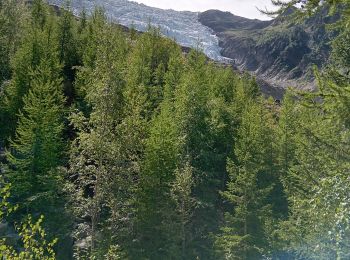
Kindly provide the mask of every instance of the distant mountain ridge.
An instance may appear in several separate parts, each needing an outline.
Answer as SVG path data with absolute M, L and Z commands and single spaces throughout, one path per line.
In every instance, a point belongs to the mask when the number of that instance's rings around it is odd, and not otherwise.
M 272 23 L 272 21 L 263 21 L 256 19 L 251 19 L 238 16 L 233 14 L 229 12 L 225 12 L 218 10 L 209 10 L 199 14 L 199 21 L 203 24 L 207 26 L 217 33 L 226 31 L 232 29 L 261 29 L 266 27 Z
M 326 9 L 312 17 L 298 24 L 291 23 L 287 16 L 294 10 L 290 10 L 275 19 L 268 21 L 264 21 L 237 16 L 230 13 L 217 10 L 209 10 L 201 13 L 184 11 L 165 10 L 126 0 L 72 0 L 71 5 L 73 11 L 77 16 L 84 9 L 90 14 L 96 6 L 104 7 L 109 20 L 127 27 L 133 27 L 141 32 L 147 30 L 149 24 L 160 28 L 164 35 L 177 41 L 181 46 L 193 48 L 202 48 L 207 57 L 220 62 L 233 63 L 235 68 L 253 73 L 258 79 L 278 88 L 285 88 L 291 86 L 307 89 L 311 89 L 315 87 L 312 70 L 313 65 L 320 67 L 327 64 L 330 54 L 329 42 L 334 35 L 325 29 L 325 24 L 332 22 L 337 17 L 329 17 Z M 65 0 L 47 0 L 51 5 L 65 6 Z
M 71 0 L 71 8 L 75 15 L 79 15 L 84 8 L 89 14 L 97 7 L 102 7 L 105 9 L 107 17 L 112 21 L 128 27 L 133 27 L 140 31 L 144 31 L 148 29 L 149 24 L 160 28 L 161 32 L 166 36 L 174 39 L 181 45 L 187 47 L 200 47 L 209 58 L 216 60 L 224 60 L 220 52 L 219 41 L 217 37 L 210 28 L 199 22 L 197 12 L 167 10 L 151 7 L 131 1 L 123 0 Z M 66 0 L 48 0 L 48 4 L 56 5 L 61 7 L 65 6 Z
M 233 59 L 235 64 L 239 69 L 249 71 L 262 78 L 271 84 L 284 87 L 293 86 L 300 88 L 314 88 L 312 68 L 315 65 L 320 68 L 327 63 L 330 55 L 329 41 L 334 37 L 333 33 L 326 30 L 325 25 L 337 19 L 336 15 L 332 17 L 328 16 L 328 11 L 324 9 L 316 15 L 297 24 L 290 22 L 289 15 L 294 10 L 288 10 L 288 13 L 283 14 L 275 19 L 270 21 L 266 21 L 254 20 L 236 16 L 230 13 L 217 10 L 209 10 L 199 14 L 199 21 L 213 30 L 219 38 L 219 45 L 222 49 L 221 52 L 223 56 Z

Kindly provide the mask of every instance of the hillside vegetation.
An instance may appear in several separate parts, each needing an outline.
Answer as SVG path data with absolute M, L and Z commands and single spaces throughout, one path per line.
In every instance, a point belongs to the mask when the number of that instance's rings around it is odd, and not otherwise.
M 143 34 L 125 30 L 109 22 L 103 10 L 97 8 L 90 17 L 83 12 L 77 20 L 68 8 L 55 11 L 42 0 L 35 0 L 29 5 L 17 0 L 1 0 L 0 5 L 0 127 L 1 179 L 0 192 L 0 258 L 9 259 L 291 259 L 349 259 L 350 179 L 350 110 L 349 45 L 350 31 L 347 1 L 343 1 L 345 14 L 338 27 L 339 36 L 332 43 L 332 64 L 322 74 L 316 71 L 319 90 L 312 93 L 288 90 L 281 104 L 263 97 L 254 78 L 209 61 L 199 49 L 185 55 L 174 41 L 164 38 L 157 29 L 151 27 Z

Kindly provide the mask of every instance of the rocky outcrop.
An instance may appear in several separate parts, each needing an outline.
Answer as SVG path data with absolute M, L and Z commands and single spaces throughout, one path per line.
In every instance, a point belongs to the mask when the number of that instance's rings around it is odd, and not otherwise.
M 249 71 L 271 84 L 282 87 L 292 86 L 302 88 L 314 88 L 313 65 L 321 68 L 328 62 L 330 54 L 330 49 L 329 42 L 334 37 L 333 33 L 326 30 L 325 26 L 338 18 L 336 16 L 330 17 L 327 10 L 325 8 L 312 17 L 298 23 L 291 22 L 290 16 L 293 10 L 289 10 L 288 13 L 283 14 L 275 19 L 270 21 L 253 20 L 236 16 L 227 12 L 223 12 L 216 10 L 211 10 L 200 14 L 199 21 L 213 30 L 219 38 L 219 44 L 222 49 L 222 55 L 231 58 L 235 64 L 239 69 Z
M 212 29 L 216 32 L 224 32 L 228 30 L 237 29 L 261 29 L 266 27 L 271 24 L 272 21 L 263 21 L 255 19 L 250 19 L 234 15 L 229 12 L 225 12 L 217 10 L 209 10 L 199 14 L 199 21 L 206 26 L 210 27 Z

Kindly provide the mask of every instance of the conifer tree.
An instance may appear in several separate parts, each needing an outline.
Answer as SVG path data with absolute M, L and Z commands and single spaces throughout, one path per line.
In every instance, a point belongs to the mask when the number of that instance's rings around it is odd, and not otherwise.
M 341 104 L 336 98 L 328 99 L 326 92 L 323 104 L 315 102 L 315 98 L 323 92 L 327 81 L 322 81 L 321 92 L 315 95 L 305 94 L 297 108 L 300 112 L 298 119 L 298 126 L 295 135 L 294 153 L 297 160 L 290 166 L 284 182 L 285 188 L 289 198 L 290 216 L 288 220 L 282 223 L 281 237 L 291 245 L 286 247 L 288 251 L 295 251 L 304 257 L 327 259 L 347 257 L 349 253 L 347 249 L 349 242 L 346 237 L 348 224 L 346 218 L 348 207 L 346 202 L 348 198 L 347 193 L 347 182 L 345 170 L 348 166 L 347 152 L 349 148 L 347 137 L 349 133 L 344 119 L 338 109 L 341 106 L 334 106 L 334 102 Z M 288 236 L 292 231 L 293 236 Z
M 67 80 L 73 81 L 75 75 L 73 67 L 81 64 L 80 62 L 78 54 L 77 34 L 75 26 L 74 19 L 73 15 L 70 9 L 70 4 L 68 1 L 65 6 L 59 19 L 58 32 L 58 48 L 60 63 L 63 63 L 63 68 L 64 74 Z
M 175 202 L 176 207 L 175 212 L 177 215 L 177 226 L 174 227 L 177 228 L 177 234 L 176 234 L 181 245 L 181 259 L 186 259 L 189 255 L 187 252 L 189 243 L 187 242 L 191 239 L 190 228 L 187 227 L 191 224 L 192 215 L 196 204 L 196 202 L 192 195 L 192 189 L 194 185 L 193 172 L 193 168 L 187 163 L 181 168 L 177 168 L 175 172 L 175 179 L 171 186 L 171 197 Z
M 0 87 L 2 82 L 10 79 L 11 71 L 10 61 L 12 57 L 16 51 L 19 45 L 23 32 L 23 28 L 27 18 L 27 10 L 24 5 L 23 1 L 3 0 L 0 5 Z
M 0 122 L 6 122 L 11 116 L 6 103 L 5 89 L 7 89 L 12 72 L 11 64 L 11 60 L 15 54 L 20 44 L 20 41 L 23 37 L 25 23 L 28 22 L 28 13 L 22 1 L 17 1 L 7 0 L 1 2 L 0 7 Z M 13 122 L 9 122 L 9 124 L 1 124 L 0 129 L 0 146 L 4 146 L 10 130 L 13 126 Z
M 44 28 L 49 18 L 49 14 L 48 5 L 42 0 L 33 0 L 31 11 L 32 25 L 40 30 L 44 30 Z
M 86 46 L 83 46 L 84 49 L 82 50 L 83 58 L 84 65 L 93 68 L 95 63 L 94 62 L 96 61 L 97 49 L 99 45 L 103 30 L 104 27 L 107 23 L 107 18 L 103 9 L 101 8 L 96 8 L 93 13 L 86 26 L 87 26 L 85 34 L 85 35 L 82 36 L 87 38 L 83 39 L 86 41 Z
M 274 133 L 270 116 L 258 99 L 254 102 L 248 103 L 243 111 L 242 118 L 238 131 L 235 149 L 235 158 L 228 161 L 229 181 L 227 185 L 227 190 L 221 194 L 233 205 L 233 213 L 226 213 L 226 224 L 222 228 L 221 234 L 217 236 L 216 245 L 226 259 L 260 259 L 264 253 L 269 252 L 268 233 L 268 223 L 272 218 L 272 202 L 269 198 L 273 189 L 274 182 L 273 181 L 274 171 L 272 158 L 274 153 L 272 144 Z
M 280 153 L 281 158 L 280 159 L 281 169 L 284 175 L 288 173 L 289 168 L 293 165 L 296 159 L 295 156 L 295 148 L 296 144 L 294 139 L 296 135 L 296 131 L 298 127 L 298 114 L 296 102 L 293 100 L 294 98 L 291 92 L 287 92 L 284 98 L 282 107 L 279 116 L 279 135 L 280 139 L 279 143 L 281 148 Z
M 177 214 L 175 210 L 175 203 L 171 196 L 171 186 L 173 181 L 175 181 L 175 171 L 183 155 L 183 138 L 178 131 L 178 127 L 174 119 L 174 92 L 182 77 L 182 66 L 184 61 L 179 48 L 175 47 L 171 51 L 168 66 L 168 71 L 165 72 L 164 81 L 164 97 L 159 106 L 159 112 L 155 110 L 155 116 L 150 122 L 149 136 L 145 142 L 145 151 L 143 164 L 140 177 L 139 202 L 137 206 L 138 224 L 137 236 L 140 241 L 139 246 L 141 252 L 150 257 L 161 258 L 178 258 L 180 251 L 179 247 L 180 241 L 177 225 Z M 157 232 L 158 236 L 154 237 Z
M 224 102 L 224 98 L 219 96 L 224 93 L 213 89 L 213 81 L 218 80 L 216 84 L 221 85 L 223 90 L 234 86 L 226 83 L 226 77 L 216 78 L 212 64 L 208 64 L 204 55 L 197 51 L 192 51 L 188 57 L 188 63 L 180 85 L 176 88 L 174 101 L 175 111 L 175 116 L 179 130 L 180 136 L 183 136 L 183 147 L 185 154 L 189 156 L 190 160 L 190 164 L 193 168 L 193 177 L 196 181 L 193 190 L 193 196 L 197 202 L 198 207 L 194 209 L 192 220 L 190 227 L 192 236 L 190 246 L 189 257 L 209 258 L 213 257 L 212 242 L 209 234 L 217 231 L 221 213 L 218 209 L 220 204 L 219 190 L 223 189 L 226 156 L 229 151 L 225 137 L 231 138 L 226 131 L 230 132 L 230 126 L 231 119 L 228 112 L 228 117 L 226 122 L 225 115 L 226 111 L 220 109 Z M 226 136 L 219 139 L 217 133 L 222 130 Z M 221 127 L 226 123 L 228 123 L 227 127 Z
M 21 43 L 12 60 L 12 66 L 13 74 L 11 80 L 4 90 L 3 102 L 3 106 L 5 113 L 5 119 L 8 124 L 4 125 L 0 125 L 4 134 L 3 138 L 6 139 L 14 134 L 15 126 L 18 119 L 17 115 L 23 106 L 23 98 L 28 92 L 32 78 L 32 71 L 36 70 L 42 60 L 46 60 L 48 61 L 47 65 L 52 67 L 50 69 L 52 73 L 60 74 L 61 70 L 58 62 L 57 64 L 56 55 L 57 45 L 55 39 L 54 32 L 53 17 L 48 18 L 48 13 L 47 6 L 40 0 L 35 1 L 35 8 L 32 9 L 31 24 L 28 24 L 23 34 L 23 40 Z
M 123 107 L 124 103 L 123 92 L 125 87 L 124 72 L 128 47 L 124 36 L 112 26 L 107 24 L 102 26 L 100 31 L 96 32 L 100 35 L 99 43 L 94 51 L 95 60 L 92 68 L 89 60 L 85 66 L 80 68 L 77 79 L 79 84 L 87 84 L 78 86 L 85 91 L 85 101 L 90 108 L 90 112 L 86 116 L 79 111 L 71 116 L 71 120 L 77 132 L 77 136 L 71 148 L 71 154 L 69 174 L 72 179 L 72 183 L 67 185 L 69 190 L 73 195 L 71 201 L 73 210 L 79 225 L 72 235 L 79 241 L 89 238 L 88 248 L 75 248 L 77 257 L 101 257 L 116 245 L 120 245 L 124 251 L 130 240 L 124 238 L 130 236 L 130 223 L 124 220 L 132 215 L 131 204 L 131 194 L 133 194 L 133 165 L 130 161 L 128 150 L 133 148 L 127 145 L 129 140 L 125 136 L 123 129 L 125 125 L 123 121 L 125 112 Z M 85 215 L 87 214 L 91 220 L 86 222 Z
M 62 177 L 58 172 L 56 168 L 62 164 L 64 145 L 62 138 L 63 124 L 63 108 L 65 100 L 62 91 L 62 80 L 52 72 L 48 61 L 42 61 L 37 70 L 33 72 L 33 78 L 28 94 L 23 98 L 24 106 L 20 113 L 15 136 L 10 142 L 10 149 L 7 153 L 7 159 L 10 165 L 10 169 L 6 176 L 13 184 L 13 191 L 14 201 L 20 203 L 21 207 L 20 212 L 33 213 L 46 213 L 46 214 L 51 225 L 53 220 L 57 216 L 54 212 L 59 209 L 57 202 L 59 198 Z
M 85 11 L 83 13 L 83 20 L 80 21 L 80 26 L 78 29 L 79 33 L 79 48 L 78 53 L 82 60 L 82 65 L 84 66 L 78 67 L 77 73 L 74 84 L 74 89 L 77 101 L 77 105 L 80 106 L 84 113 L 90 113 L 89 108 L 87 100 L 84 100 L 90 89 L 86 89 L 91 86 L 91 80 L 89 83 L 89 80 L 96 66 L 97 55 L 98 47 L 103 44 L 101 40 L 103 36 L 104 29 L 107 23 L 107 19 L 105 15 L 104 10 L 100 8 L 96 8 L 90 18 L 91 19 L 87 19 Z
M 139 94 L 146 97 L 145 103 L 143 104 L 145 111 L 143 112 L 148 120 L 150 119 L 154 109 L 156 109 L 163 99 L 164 92 L 165 74 L 168 69 L 169 58 L 174 50 L 178 50 L 173 42 L 161 36 L 159 29 L 150 27 L 148 32 L 145 33 L 139 37 L 133 50 L 130 55 L 127 78 L 128 86 L 127 95 L 135 95 L 140 92 L 144 94 Z
M 151 123 L 149 134 L 150 135 L 145 144 L 145 159 L 140 181 L 140 205 L 138 205 L 139 227 L 141 247 L 145 252 L 144 254 L 151 258 L 163 258 L 176 257 L 177 251 L 173 234 L 176 232 L 172 223 L 174 216 L 174 204 L 171 200 L 170 193 L 170 189 L 171 183 L 174 179 L 174 172 L 181 156 L 181 138 L 177 133 L 177 128 L 173 119 L 172 108 L 172 102 L 167 99 L 161 105 L 161 109 L 160 113 Z M 156 238 L 153 234 L 157 234 Z

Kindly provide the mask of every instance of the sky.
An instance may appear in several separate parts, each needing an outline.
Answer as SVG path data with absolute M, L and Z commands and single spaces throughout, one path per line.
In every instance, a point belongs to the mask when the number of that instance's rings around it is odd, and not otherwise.
M 229 11 L 236 15 L 245 17 L 250 18 L 255 18 L 263 20 L 269 20 L 269 17 L 260 13 L 257 9 L 257 7 L 264 10 L 266 6 L 271 11 L 272 5 L 270 0 L 133 0 L 139 3 L 142 3 L 149 6 L 162 8 L 163 9 L 172 9 L 181 11 L 185 10 L 190 11 L 203 11 L 211 9 L 217 9 L 225 11 Z

